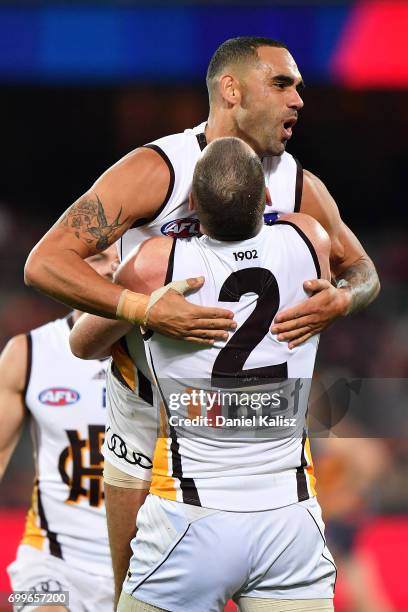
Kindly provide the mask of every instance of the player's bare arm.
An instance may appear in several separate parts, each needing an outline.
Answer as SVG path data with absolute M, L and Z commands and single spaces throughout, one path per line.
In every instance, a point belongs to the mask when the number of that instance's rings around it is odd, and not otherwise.
M 304 187 L 301 204 L 301 212 L 312 216 L 325 228 L 330 237 L 331 242 L 330 263 L 333 282 L 322 279 L 311 279 L 304 284 L 305 289 L 312 296 L 300 305 L 277 314 L 272 331 L 278 335 L 278 339 L 289 342 L 289 347 L 292 348 L 300 344 L 312 335 L 319 333 L 337 318 L 362 309 L 375 299 L 380 289 L 379 279 L 373 263 L 354 234 L 342 221 L 337 207 L 332 197 L 322 181 L 308 171 L 304 171 Z
M 132 324 L 122 321 L 109 319 L 85 313 L 79 317 L 71 331 L 69 340 L 72 353 L 77 357 L 88 360 L 108 358 L 111 354 L 112 346 L 132 328 Z
M 167 266 L 173 239 L 162 237 L 147 240 L 135 249 L 122 263 L 116 271 L 114 281 L 121 286 L 133 291 L 148 294 L 164 284 Z M 112 320 L 84 313 L 77 321 L 70 333 L 70 344 L 72 352 L 78 357 L 85 359 L 103 358 L 110 355 L 113 344 L 129 331 L 132 325 L 124 321 Z
M 116 318 L 119 301 L 124 288 L 109 283 L 88 266 L 84 259 L 105 249 L 116 241 L 136 220 L 149 218 L 155 213 L 165 199 L 169 187 L 170 177 L 168 166 L 156 152 L 142 147 L 131 153 L 109 169 L 97 180 L 93 187 L 71 206 L 35 247 L 28 258 L 25 269 L 26 284 L 34 286 L 54 298 L 80 310 L 110 318 Z M 195 320 L 191 315 L 193 308 L 178 294 L 172 296 L 166 294 L 152 310 L 148 326 L 161 332 L 162 315 L 166 323 L 166 332 L 179 337 L 201 337 Z M 206 330 L 229 328 L 231 313 L 223 309 L 210 308 L 206 312 Z M 139 312 L 144 312 L 149 296 L 139 294 L 136 298 Z M 182 320 L 179 316 L 172 331 L 172 324 L 175 302 L 177 312 L 183 315 Z M 202 281 L 191 281 L 193 287 L 202 286 Z
M 115 282 L 132 291 L 150 294 L 155 290 L 163 286 L 165 282 L 165 278 L 173 240 L 166 237 L 155 237 L 145 241 L 120 265 L 115 275 Z M 70 346 L 74 355 L 83 359 L 93 359 L 106 357 L 111 354 L 111 349 L 114 343 L 131 329 L 131 325 L 123 321 L 111 320 L 93 315 L 87 314 L 81 316 L 72 329 L 70 336 Z M 191 306 L 191 316 L 202 338 L 188 336 L 183 339 L 211 345 L 210 333 L 206 331 L 206 308 Z M 174 336 L 174 323 L 173 330 L 167 330 L 164 310 L 160 299 L 152 309 L 153 314 L 149 314 L 149 325 L 151 315 L 162 320 L 161 333 Z M 178 311 L 178 295 L 175 291 L 170 289 L 167 293 L 169 294 L 168 305 L 173 302 L 175 311 L 172 318 L 180 327 L 186 323 L 182 321 L 183 313 Z M 212 338 L 224 339 L 228 338 L 228 332 L 214 329 L 211 334 Z M 235 323 L 231 321 L 231 328 L 235 328 Z M 225 320 L 225 325 L 229 325 L 229 320 Z M 188 308 L 190 304 L 186 302 Z
M 27 340 L 25 335 L 18 335 L 8 342 L 0 357 L 0 480 L 1 480 L 23 429 L 26 413 L 24 401 L 24 392 L 27 368 Z
M 307 214 L 301 213 L 288 213 L 281 217 L 281 220 L 289 222 L 297 226 L 306 236 L 312 244 L 319 262 L 321 279 L 327 281 L 331 281 L 331 273 L 330 256 L 332 248 L 331 245 L 331 240 L 328 233 L 320 223 L 314 218 Z
M 112 244 L 138 219 L 151 216 L 165 197 L 169 181 L 169 171 L 165 164 L 157 154 L 149 149 L 137 149 L 106 171 L 89 190 L 72 205 L 34 248 L 27 261 L 25 271 L 27 285 L 32 285 L 59 300 L 81 310 L 109 317 L 115 318 L 117 305 L 121 291 L 120 287 L 110 285 L 105 279 L 101 279 L 83 260 L 88 257 L 102 251 Z

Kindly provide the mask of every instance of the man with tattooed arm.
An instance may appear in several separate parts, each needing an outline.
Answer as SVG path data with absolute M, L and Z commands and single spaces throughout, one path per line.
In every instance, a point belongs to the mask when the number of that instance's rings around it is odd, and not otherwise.
M 32 251 L 26 265 L 26 282 L 73 307 L 109 318 L 121 318 L 177 338 L 183 338 L 206 344 L 225 338 L 234 327 L 231 312 L 223 309 L 194 306 L 173 290 L 168 291 L 151 308 L 147 307 L 150 298 L 110 284 L 97 276 L 83 260 L 118 240 L 122 259 L 146 238 L 158 235 L 188 237 L 198 232 L 199 222 L 187 205 L 194 167 L 207 143 L 223 136 L 237 136 L 249 144 L 262 160 L 267 190 L 264 220 L 269 225 L 280 215 L 293 212 L 307 213 L 323 225 L 332 240 L 330 259 L 333 283 L 320 279 L 309 279 L 304 286 L 311 297 L 300 305 L 277 314 L 271 330 L 292 349 L 323 330 L 338 317 L 350 314 L 367 306 L 379 293 L 379 280 L 372 262 L 355 236 L 341 220 L 337 206 L 323 183 L 313 174 L 305 170 L 285 149 L 303 104 L 301 93 L 303 81 L 295 62 L 285 45 L 269 38 L 240 37 L 225 42 L 217 49 L 209 64 L 207 75 L 210 109 L 208 120 L 195 128 L 163 138 L 134 150 L 105 172 L 83 196 L 69 208 Z M 120 542 L 126 542 L 134 529 L 134 518 L 129 514 L 128 489 L 106 486 L 106 502 L 110 525 L 114 568 L 120 584 L 128 563 L 129 550 Z M 141 386 L 145 397 L 150 397 L 144 377 L 149 373 L 141 371 L 135 390 L 142 402 Z M 205 279 L 197 278 L 187 281 L 191 289 L 201 287 Z M 123 470 L 134 475 L 130 465 L 123 460 Z M 107 454 L 106 459 L 114 464 L 118 459 Z M 120 361 L 125 353 L 124 348 L 115 361 Z

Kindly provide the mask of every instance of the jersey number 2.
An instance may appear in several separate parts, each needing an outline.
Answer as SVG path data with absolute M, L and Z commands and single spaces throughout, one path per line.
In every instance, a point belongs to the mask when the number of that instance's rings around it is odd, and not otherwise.
M 279 307 L 280 301 L 279 288 L 275 277 L 269 270 L 262 268 L 246 268 L 233 273 L 227 278 L 222 287 L 218 298 L 220 302 L 239 302 L 241 297 L 247 293 L 254 293 L 259 295 L 255 309 L 240 328 L 233 335 L 226 345 L 220 352 L 215 360 L 212 372 L 212 384 L 219 387 L 232 387 L 265 384 L 269 382 L 287 379 L 287 362 L 244 370 L 244 365 L 250 354 L 268 333 L 273 319 Z

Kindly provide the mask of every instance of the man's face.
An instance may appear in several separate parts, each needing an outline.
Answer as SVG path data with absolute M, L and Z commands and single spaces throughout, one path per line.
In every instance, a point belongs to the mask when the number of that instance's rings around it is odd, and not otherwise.
M 117 268 L 119 264 L 119 260 L 117 254 L 117 250 L 115 245 L 111 245 L 109 248 L 102 252 L 96 254 L 86 259 L 87 263 L 101 276 L 108 280 L 113 280 L 113 274 Z
M 234 108 L 234 113 L 238 134 L 242 138 L 261 156 L 281 155 L 285 151 L 286 144 L 292 134 L 292 129 L 297 120 L 298 112 L 303 106 L 303 102 L 299 94 L 299 89 L 303 86 L 303 81 L 293 58 L 286 49 L 265 46 L 257 49 L 259 59 L 258 63 L 243 67 L 239 79 L 241 86 L 241 103 Z

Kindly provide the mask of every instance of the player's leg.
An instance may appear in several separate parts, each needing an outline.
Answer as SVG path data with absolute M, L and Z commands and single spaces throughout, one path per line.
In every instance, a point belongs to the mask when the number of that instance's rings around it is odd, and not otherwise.
M 103 452 L 105 459 L 105 501 L 108 530 L 115 584 L 115 606 L 117 602 L 128 569 L 131 552 L 130 543 L 136 532 L 136 517 L 140 507 L 143 503 L 149 487 L 151 475 L 152 458 L 157 435 L 156 411 L 154 407 L 141 399 L 132 391 L 124 386 L 109 369 L 107 375 L 107 425 Z
M 149 482 L 139 480 L 140 488 L 130 488 L 123 486 L 117 486 L 107 483 L 105 474 L 105 501 L 109 539 L 114 577 L 115 593 L 114 601 L 116 605 L 127 573 L 132 552 L 130 544 L 136 533 L 136 517 L 141 506 L 144 502 L 148 492 Z M 105 462 L 105 471 L 108 464 L 108 462 Z
M 222 512 L 172 501 L 149 494 L 139 513 L 137 521 L 138 532 L 132 546 L 133 552 L 128 575 L 123 585 L 123 591 L 133 599 L 134 608 L 128 608 L 130 599 L 123 596 L 119 610 L 142 610 L 140 602 L 146 602 L 154 607 L 146 610 L 160 609 L 181 612 L 193 610 L 200 612 L 223 610 L 225 603 L 239 588 L 246 578 L 249 552 L 247 543 L 250 539 L 250 530 L 252 526 L 247 520 L 245 513 Z
M 133 597 L 122 591 L 117 609 L 117 612 L 165 612 L 163 608 L 159 608 L 151 604 L 138 600 Z
M 252 553 L 253 560 L 249 578 L 245 586 L 234 597 L 241 612 L 259 612 L 263 611 L 302 612 L 333 611 L 333 599 L 336 570 L 331 554 L 327 548 L 324 536 L 324 524 L 321 518 L 321 511 L 316 499 L 311 499 L 262 513 L 252 513 L 253 526 Z
M 334 612 L 333 599 L 319 599 L 287 600 L 279 600 L 245 597 L 241 597 L 238 602 L 238 608 L 240 612 Z
M 32 608 L 33 612 L 50 612 L 50 606 L 42 606 L 38 607 Z M 52 606 L 52 611 L 55 612 L 68 612 L 68 609 L 64 607 L 60 606 Z

